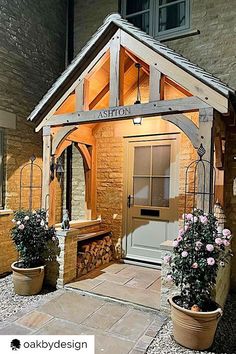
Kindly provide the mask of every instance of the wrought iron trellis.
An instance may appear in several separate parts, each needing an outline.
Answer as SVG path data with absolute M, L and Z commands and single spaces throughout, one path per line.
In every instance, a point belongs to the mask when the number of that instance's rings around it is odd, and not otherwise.
M 28 208 L 31 212 L 33 204 L 33 191 L 35 190 L 39 190 L 40 192 L 40 199 L 39 208 L 43 207 L 42 206 L 42 168 L 36 163 L 35 162 L 36 158 L 33 154 L 30 159 L 30 162 L 26 163 L 21 169 L 20 174 L 20 198 L 19 207 L 21 210 L 22 206 L 22 195 L 24 191 L 28 189 L 29 191 L 29 208 Z M 24 186 L 23 182 L 24 173 L 26 173 L 29 172 L 29 184 L 25 185 Z M 39 179 L 35 185 L 34 183 L 34 175 L 35 171 L 39 171 Z
M 206 150 L 201 143 L 197 151 L 199 158 L 190 163 L 186 169 L 185 176 L 185 191 L 184 214 L 191 211 L 193 212 L 195 208 L 201 209 L 205 212 L 212 212 L 214 204 L 215 186 L 215 177 L 216 173 L 213 165 L 210 161 L 203 159 L 204 154 L 205 156 Z

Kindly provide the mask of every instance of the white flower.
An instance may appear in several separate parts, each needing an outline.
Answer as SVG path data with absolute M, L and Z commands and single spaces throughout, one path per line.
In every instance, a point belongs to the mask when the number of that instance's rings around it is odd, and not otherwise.
M 17 221 L 14 219 L 12 219 L 12 223 L 15 223 Z
M 40 225 L 42 226 L 46 225 L 45 224 L 44 220 L 41 220 Z
M 17 225 L 20 225 L 21 223 L 21 221 L 17 221 Z
M 25 216 L 24 219 L 26 221 L 30 220 L 29 219 L 29 216 Z

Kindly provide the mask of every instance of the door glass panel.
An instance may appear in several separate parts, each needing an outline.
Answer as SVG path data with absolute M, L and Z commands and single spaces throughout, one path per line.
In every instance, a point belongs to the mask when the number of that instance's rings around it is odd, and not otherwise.
M 167 176 L 171 175 L 170 174 L 170 145 L 163 145 L 159 146 L 153 146 L 152 155 L 152 175 Z
M 144 10 L 148 10 L 149 8 L 149 0 L 137 0 L 135 1 L 131 0 L 127 0 L 126 5 L 126 15 L 133 14 L 137 12 L 139 12 Z
M 159 8 L 159 32 L 163 31 L 184 26 L 186 23 L 186 15 L 185 17 L 186 10 L 186 6 L 185 2 L 182 2 L 175 4 L 164 7 Z
M 151 153 L 151 147 L 149 146 L 146 146 L 142 147 L 135 147 L 134 156 L 134 175 L 136 176 L 141 175 L 145 176 L 150 175 L 150 171 Z
M 149 12 L 148 12 L 138 15 L 128 17 L 129 22 L 130 22 L 135 26 L 139 28 L 143 31 L 149 33 Z
M 152 189 L 151 193 L 152 203 L 151 205 L 153 206 L 164 207 L 168 207 L 169 205 L 169 188 L 170 178 L 168 177 L 153 177 L 152 180 Z
M 133 183 L 134 193 L 133 191 L 134 199 L 134 205 L 149 205 L 150 184 L 150 179 L 145 177 L 134 177 Z

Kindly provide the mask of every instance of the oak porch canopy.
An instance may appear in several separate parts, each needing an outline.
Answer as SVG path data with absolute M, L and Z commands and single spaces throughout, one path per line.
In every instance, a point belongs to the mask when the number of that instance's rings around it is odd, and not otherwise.
M 59 78 L 30 115 L 29 119 L 37 124 L 36 132 L 43 128 L 44 132 L 44 189 L 43 202 L 49 193 L 50 178 L 49 173 L 50 160 L 52 156 L 59 156 L 66 147 L 73 141 L 77 142 L 89 168 L 95 163 L 95 140 L 93 136 L 93 129 L 99 122 L 131 119 L 138 116 L 147 117 L 155 117 L 166 120 L 174 124 L 186 134 L 196 149 L 199 145 L 200 137 L 207 151 L 208 160 L 212 154 L 211 136 L 214 117 L 218 114 L 229 116 L 233 114 L 230 97 L 236 93 L 221 81 L 197 66 L 123 19 L 117 13 L 109 16 L 87 44 Z M 134 65 L 138 61 L 142 66 L 142 74 L 143 80 L 148 79 L 148 95 L 141 104 L 135 105 L 126 98 L 137 86 L 137 82 L 131 79 L 135 77 Z M 165 93 L 165 85 L 173 86 L 180 94 L 170 99 Z M 195 124 L 189 117 L 190 112 L 199 112 L 199 124 Z M 95 183 L 95 175 L 89 179 Z M 95 200 L 91 201 L 94 209 Z M 88 149 L 89 145 L 93 149 Z

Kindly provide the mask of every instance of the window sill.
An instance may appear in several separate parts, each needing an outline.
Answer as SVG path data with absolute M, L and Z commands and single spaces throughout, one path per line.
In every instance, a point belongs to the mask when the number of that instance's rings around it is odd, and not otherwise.
M 165 42 L 167 41 L 179 39 L 183 38 L 200 34 L 200 31 L 198 30 L 187 30 L 185 31 L 184 31 L 177 33 L 168 34 L 160 36 L 155 36 L 155 39 L 161 42 Z
M 13 210 L 8 209 L 10 210 L 4 209 L 0 209 L 0 216 L 4 215 L 8 215 L 13 214 Z

